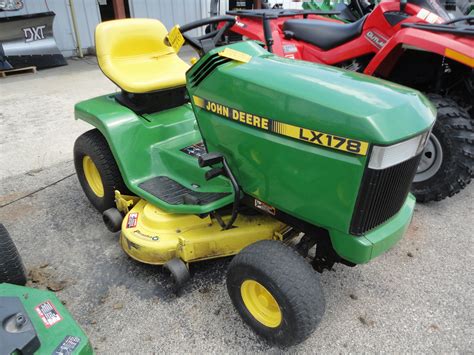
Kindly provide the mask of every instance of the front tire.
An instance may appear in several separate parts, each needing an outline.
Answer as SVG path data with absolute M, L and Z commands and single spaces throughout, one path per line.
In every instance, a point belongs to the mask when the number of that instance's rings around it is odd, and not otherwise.
M 310 336 L 320 322 L 325 310 L 325 302 L 318 275 L 306 261 L 292 249 L 276 241 L 260 241 L 247 247 L 234 257 L 229 267 L 227 275 L 227 287 L 229 295 L 236 309 L 245 322 L 258 334 L 271 343 L 284 347 L 300 343 Z
M 130 194 L 122 178 L 118 167 L 107 142 L 104 137 L 97 129 L 93 129 L 79 136 L 74 145 L 74 162 L 77 176 L 85 194 L 93 206 L 101 213 L 110 208 L 116 207 L 115 200 L 115 190 L 119 190 L 122 194 Z
M 428 94 L 427 96 L 435 106 L 438 112 L 436 122 L 433 128 L 432 134 L 423 153 L 412 187 L 412 191 L 419 202 L 439 201 L 449 196 L 450 197 L 466 187 L 470 182 L 474 167 L 474 129 L 468 113 L 453 100 L 436 94 Z

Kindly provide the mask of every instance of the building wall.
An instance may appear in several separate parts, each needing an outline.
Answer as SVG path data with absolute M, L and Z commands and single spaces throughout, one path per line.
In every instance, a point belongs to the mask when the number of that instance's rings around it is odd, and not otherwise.
M 131 16 L 141 18 L 139 17 L 154 18 L 159 19 L 170 30 L 175 24 L 183 25 L 190 22 L 210 16 L 210 4 L 211 0 L 129 0 Z M 221 13 L 225 13 L 225 8 L 221 7 Z M 227 4 L 228 0 L 221 0 L 221 2 Z
M 131 14 L 132 17 L 137 17 L 156 18 L 163 22 L 168 29 L 172 27 L 176 24 L 185 24 L 189 22 L 209 16 L 210 0 L 128 0 Z M 73 28 L 69 4 L 69 0 L 23 0 L 24 7 L 21 11 L 4 12 L 0 12 L 0 17 L 24 15 L 50 11 L 54 11 L 56 15 L 53 26 L 54 35 L 59 48 L 65 56 L 71 56 L 76 55 L 76 40 L 74 36 Z M 81 45 L 84 50 L 94 46 L 94 31 L 97 24 L 101 22 L 99 7 L 96 0 L 74 0 L 73 2 L 77 19 Z M 225 13 L 224 6 L 220 12 Z M 228 1 L 222 0 L 222 4 Z

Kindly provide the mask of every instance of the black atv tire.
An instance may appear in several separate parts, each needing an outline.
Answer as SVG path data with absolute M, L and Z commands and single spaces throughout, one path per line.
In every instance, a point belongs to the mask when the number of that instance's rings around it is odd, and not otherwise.
M 20 256 L 16 247 L 8 232 L 4 226 L 0 223 L 0 283 L 8 283 L 22 286 L 26 284 L 26 271 Z
M 93 206 L 101 213 L 110 208 L 116 207 L 115 200 L 115 190 L 119 190 L 123 194 L 131 194 L 123 181 L 121 174 L 107 142 L 103 135 L 97 129 L 93 129 L 79 136 L 74 145 L 74 163 L 77 176 L 85 194 Z M 86 156 L 90 157 L 95 165 L 99 173 L 103 188 L 103 195 L 100 196 L 95 193 L 86 178 L 84 170 L 84 165 L 83 161 Z
M 319 276 L 305 260 L 291 248 L 279 242 L 266 240 L 255 243 L 243 249 L 231 262 L 227 274 L 227 287 L 229 295 L 236 309 L 245 322 L 258 334 L 270 343 L 283 347 L 294 345 L 300 343 L 310 336 L 322 319 L 325 309 L 325 301 L 320 282 Z M 267 326 L 255 317 L 247 307 L 244 298 L 245 291 L 242 287 L 246 281 L 255 282 L 273 297 L 276 304 L 274 309 L 280 309 L 281 321 Z M 257 295 L 253 300 L 257 300 L 261 297 Z
M 438 112 L 437 119 L 432 132 L 435 138 L 431 137 L 429 142 L 434 148 L 427 147 L 423 153 L 422 160 L 411 189 L 418 202 L 439 201 L 449 196 L 450 197 L 462 190 L 470 183 L 474 168 L 474 132 L 473 123 L 468 113 L 452 99 L 435 94 L 428 94 L 427 96 L 435 106 Z M 431 166 L 431 172 L 427 176 L 428 168 L 420 171 L 423 167 L 423 159 L 432 159 L 433 151 L 436 151 L 434 162 Z M 436 157 L 441 149 L 441 156 Z

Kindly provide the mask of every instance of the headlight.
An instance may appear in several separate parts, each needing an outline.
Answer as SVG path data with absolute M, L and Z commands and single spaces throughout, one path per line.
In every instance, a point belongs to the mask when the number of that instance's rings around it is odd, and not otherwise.
M 402 142 L 389 146 L 374 146 L 371 155 L 368 167 L 371 169 L 380 170 L 393 166 L 414 157 L 422 152 L 425 147 L 426 143 L 431 132 L 429 129 L 427 132 Z

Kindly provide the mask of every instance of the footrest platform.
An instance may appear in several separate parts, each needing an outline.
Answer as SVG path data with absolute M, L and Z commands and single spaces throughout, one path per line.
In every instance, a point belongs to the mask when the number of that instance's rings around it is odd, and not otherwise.
M 194 191 L 184 186 L 170 178 L 165 176 L 157 176 L 145 181 L 138 185 L 143 190 L 151 194 L 161 200 L 171 205 L 205 205 L 223 198 L 231 194 L 229 193 L 224 193 L 202 192 Z

